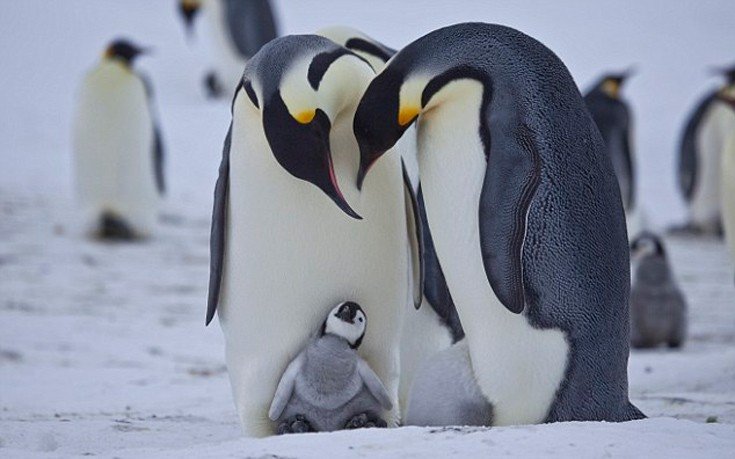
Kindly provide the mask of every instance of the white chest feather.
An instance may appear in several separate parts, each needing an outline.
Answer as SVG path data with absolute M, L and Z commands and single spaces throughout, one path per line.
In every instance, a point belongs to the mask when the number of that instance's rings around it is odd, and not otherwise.
M 524 316 L 510 313 L 499 301 L 491 289 L 482 264 L 478 215 L 478 208 L 486 166 L 486 161 L 478 130 L 481 90 L 479 83 L 464 80 L 449 84 L 434 97 L 447 98 L 439 107 L 425 113 L 419 121 L 419 165 L 428 219 L 439 258 L 466 334 L 475 375 L 483 393 L 493 405 L 496 425 L 542 422 L 564 376 L 568 351 L 565 335 L 557 329 L 539 330 L 531 327 Z

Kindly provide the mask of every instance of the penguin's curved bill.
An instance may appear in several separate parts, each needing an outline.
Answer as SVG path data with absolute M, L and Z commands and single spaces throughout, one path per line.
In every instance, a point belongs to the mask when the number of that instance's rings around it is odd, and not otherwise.
M 360 165 L 358 170 L 357 179 L 357 184 L 356 182 L 357 189 L 361 191 L 365 178 L 372 167 L 375 163 L 385 152 L 376 153 L 370 152 L 366 152 L 360 145 Z
M 358 220 L 362 220 L 362 217 L 350 207 L 339 188 L 334 170 L 331 154 L 328 154 L 328 162 L 329 176 L 331 187 L 322 188 L 323 191 L 334 201 L 337 206 L 349 216 Z

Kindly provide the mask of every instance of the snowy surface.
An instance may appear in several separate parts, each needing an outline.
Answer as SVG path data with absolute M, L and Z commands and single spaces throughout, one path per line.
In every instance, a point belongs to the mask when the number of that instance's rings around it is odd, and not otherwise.
M 198 26 L 196 40 L 187 43 L 171 1 L 116 0 L 8 1 L 0 18 L 0 61 L 3 65 L 0 93 L 0 457 L 64 457 L 86 455 L 109 457 L 477 457 L 733 457 L 735 453 L 735 288 L 732 283 L 733 267 L 720 240 L 668 239 L 673 265 L 690 303 L 690 339 L 680 351 L 658 350 L 632 353 L 629 366 L 631 399 L 652 419 L 621 424 L 577 423 L 485 429 L 398 429 L 302 435 L 254 440 L 241 438 L 223 360 L 223 344 L 219 326 L 203 327 L 208 266 L 208 237 L 212 190 L 229 115 L 229 103 L 205 101 L 198 83 L 208 63 L 204 20 Z M 305 33 L 330 24 L 350 24 L 396 48 L 439 26 L 466 20 L 506 23 L 537 37 L 560 55 L 584 89 L 603 71 L 638 64 L 639 73 L 626 89 L 636 115 L 641 191 L 652 224 L 660 228 L 682 220 L 683 212 L 674 188 L 673 157 L 681 125 L 695 98 L 718 82 L 705 74 L 707 66 L 732 62 L 735 15 L 728 0 L 665 4 L 627 0 L 608 5 L 568 0 L 563 2 L 383 1 L 362 2 L 286 0 L 275 3 L 285 33 Z M 153 79 L 168 157 L 169 193 L 156 239 L 136 244 L 100 244 L 80 238 L 77 231 L 72 193 L 70 130 L 75 93 L 83 72 L 90 68 L 109 39 L 123 34 L 156 49 L 139 67 Z

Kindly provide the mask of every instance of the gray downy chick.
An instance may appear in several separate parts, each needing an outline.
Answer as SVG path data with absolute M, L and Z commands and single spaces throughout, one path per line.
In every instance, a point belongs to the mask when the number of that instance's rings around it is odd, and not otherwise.
M 343 302 L 331 310 L 319 332 L 287 367 L 277 387 L 269 412 L 269 419 L 278 422 L 278 434 L 335 430 L 365 427 L 385 427 L 386 423 L 380 416 L 383 410 L 390 410 L 392 405 L 389 395 L 382 382 L 366 362 L 356 353 L 365 333 L 367 321 L 365 313 L 359 305 L 353 302 Z
M 672 348 L 679 348 L 685 339 L 687 326 L 686 311 L 686 301 L 672 274 L 662 240 L 657 236 L 649 232 L 644 232 L 634 240 L 631 246 L 631 255 L 633 260 L 638 260 L 630 296 L 631 330 L 631 346 L 635 348 L 649 348 L 664 344 Z
M 493 415 L 492 406 L 482 393 L 473 373 L 467 342 L 463 339 L 450 347 L 437 353 L 421 365 L 415 377 L 410 393 L 403 425 L 428 426 L 470 425 L 475 426 L 491 426 Z

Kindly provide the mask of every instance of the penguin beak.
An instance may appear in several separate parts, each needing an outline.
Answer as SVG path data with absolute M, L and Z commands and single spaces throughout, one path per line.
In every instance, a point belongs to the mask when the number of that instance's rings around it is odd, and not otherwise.
M 310 112 L 309 116 L 294 118 L 289 112 L 279 92 L 264 105 L 263 114 L 263 124 L 267 140 L 276 159 L 285 170 L 295 177 L 309 182 L 321 189 L 338 207 L 350 217 L 360 220 L 362 217 L 350 207 L 343 195 L 338 184 L 333 164 L 329 141 L 331 123 L 326 113 L 319 109 Z
M 371 149 L 367 148 L 362 144 L 360 144 L 360 164 L 357 177 L 357 186 L 358 190 L 361 190 L 366 176 L 375 163 L 385 152 L 377 152 Z

